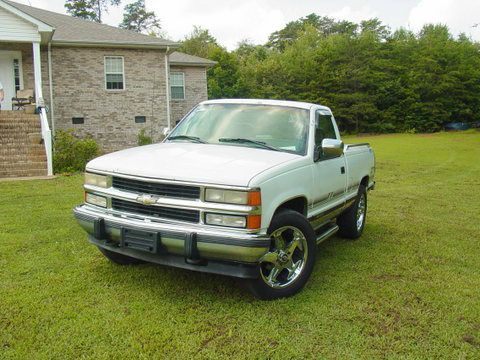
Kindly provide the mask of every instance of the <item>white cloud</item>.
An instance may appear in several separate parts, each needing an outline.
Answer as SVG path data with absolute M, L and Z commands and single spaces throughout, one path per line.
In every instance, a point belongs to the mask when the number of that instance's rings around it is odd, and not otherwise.
M 241 39 L 250 39 L 255 43 L 265 43 L 271 33 L 282 28 L 288 22 L 313 12 L 322 15 L 327 15 L 339 19 L 358 21 L 378 16 L 367 4 L 356 7 L 348 6 L 342 6 L 336 2 L 328 1 L 321 4 L 312 0 L 298 0 L 294 3 L 290 0 L 251 0 L 235 1 L 213 0 L 205 1 L 177 0 L 173 3 L 147 0 L 146 5 L 149 10 L 154 10 L 161 19 L 162 27 L 173 40 L 180 40 L 191 31 L 194 25 L 198 25 L 209 30 L 218 41 L 229 49 L 233 49 Z
M 456 35 L 462 32 L 476 40 L 480 40 L 480 25 L 473 27 L 480 22 L 480 1 L 476 0 L 421 0 L 410 12 L 408 25 L 412 30 L 419 31 L 425 24 L 432 23 L 440 23 L 448 25 L 451 31 Z
M 288 22 L 299 18 L 313 12 L 320 15 L 326 15 L 339 19 L 357 22 L 374 17 L 387 20 L 386 24 L 394 28 L 404 25 L 418 32 L 425 23 L 446 23 L 454 34 L 464 32 L 480 42 L 480 25 L 476 28 L 471 27 L 480 21 L 480 0 L 403 0 L 399 1 L 385 0 L 246 0 L 239 1 L 227 0 L 178 0 L 172 1 L 146 0 L 147 9 L 155 12 L 160 19 L 163 29 L 172 40 L 181 40 L 192 31 L 194 25 L 199 25 L 210 30 L 220 43 L 230 49 L 234 48 L 239 41 L 247 38 L 256 43 L 265 43 L 270 33 L 280 29 Z M 65 0 L 14 0 L 27 4 L 56 12 L 65 13 L 64 4 Z M 103 22 L 115 26 L 121 23 L 124 5 L 135 0 L 123 0 L 120 7 L 110 7 L 109 13 L 103 15 Z
M 354 22 L 361 22 L 362 20 L 366 20 L 374 18 L 378 16 L 376 12 L 371 10 L 369 6 L 365 5 L 360 8 L 355 9 L 350 6 L 345 6 L 338 10 L 330 13 L 328 15 L 336 19 L 342 20 L 346 20 Z
M 264 43 L 271 32 L 282 27 L 285 23 L 284 13 L 280 9 L 271 7 L 268 3 L 252 0 L 245 0 L 241 2 L 230 3 L 223 1 L 213 0 L 209 1 L 207 6 L 200 6 L 200 2 L 195 2 L 184 0 L 176 0 L 173 7 L 167 3 L 147 0 L 146 4 L 149 10 L 154 10 L 160 18 L 163 28 L 173 40 L 180 40 L 193 29 L 194 24 L 210 30 L 213 36 L 218 39 L 220 43 L 232 50 L 241 39 L 250 38 L 255 42 Z

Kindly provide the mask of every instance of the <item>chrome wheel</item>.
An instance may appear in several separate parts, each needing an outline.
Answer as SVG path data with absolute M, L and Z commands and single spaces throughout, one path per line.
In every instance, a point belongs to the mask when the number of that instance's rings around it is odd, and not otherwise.
M 365 219 L 366 207 L 366 200 L 365 195 L 363 192 L 360 196 L 358 203 L 356 218 L 356 223 L 357 231 L 361 231 Z
M 262 279 L 269 287 L 276 288 L 283 288 L 288 286 L 298 279 L 305 266 L 308 254 L 308 248 L 306 236 L 298 228 L 291 226 L 284 226 L 272 232 L 271 236 L 272 242 L 271 250 L 263 256 L 260 262 L 260 271 Z

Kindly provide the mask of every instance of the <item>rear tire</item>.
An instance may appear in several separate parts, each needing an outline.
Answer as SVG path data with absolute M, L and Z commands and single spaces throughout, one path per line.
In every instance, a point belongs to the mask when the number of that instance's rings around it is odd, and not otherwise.
M 98 248 L 103 255 L 109 260 L 114 263 L 120 265 L 135 265 L 145 263 L 145 261 L 131 257 L 118 253 L 108 250 L 99 246 L 98 247 Z
M 360 237 L 363 231 L 365 225 L 367 210 L 367 193 L 366 189 L 364 185 L 360 185 L 359 188 L 357 197 L 355 201 L 351 207 L 337 218 L 337 224 L 339 227 L 339 235 L 344 238 L 352 239 L 356 239 Z
M 268 230 L 272 240 L 270 251 L 262 257 L 258 266 L 259 278 L 247 280 L 247 286 L 253 295 L 259 299 L 268 300 L 290 296 L 295 294 L 301 290 L 311 275 L 314 266 L 316 254 L 316 241 L 315 232 L 306 218 L 300 213 L 290 210 L 282 210 L 275 215 Z

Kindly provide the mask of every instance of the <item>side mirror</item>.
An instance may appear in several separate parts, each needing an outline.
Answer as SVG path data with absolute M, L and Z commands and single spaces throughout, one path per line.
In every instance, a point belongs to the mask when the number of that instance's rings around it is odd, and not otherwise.
M 327 157 L 334 157 L 341 156 L 343 153 L 344 149 L 344 145 L 343 141 L 335 139 L 331 139 L 327 138 L 322 140 L 322 147 L 323 155 Z
M 344 150 L 344 144 L 342 140 L 332 139 L 327 138 L 322 140 L 321 146 L 315 146 L 314 153 L 314 161 L 318 161 L 323 158 L 332 158 L 337 157 L 342 155 Z
M 172 130 L 167 127 L 166 126 L 163 130 L 163 134 L 165 137 L 168 136 L 171 131 Z

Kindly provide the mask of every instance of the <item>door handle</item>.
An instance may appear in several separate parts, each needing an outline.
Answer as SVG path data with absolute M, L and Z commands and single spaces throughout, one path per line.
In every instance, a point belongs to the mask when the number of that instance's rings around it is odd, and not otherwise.
M 340 170 L 341 170 L 341 174 L 345 174 L 345 168 L 343 165 Z

